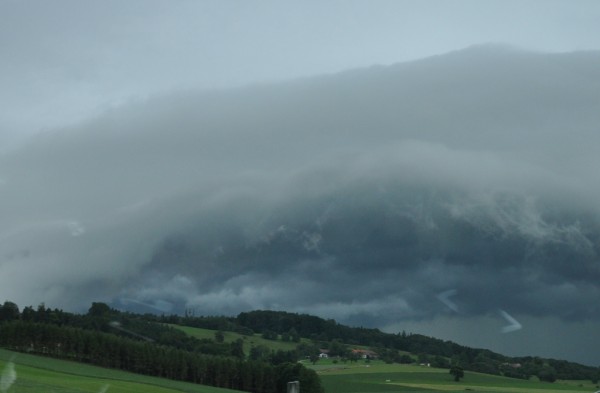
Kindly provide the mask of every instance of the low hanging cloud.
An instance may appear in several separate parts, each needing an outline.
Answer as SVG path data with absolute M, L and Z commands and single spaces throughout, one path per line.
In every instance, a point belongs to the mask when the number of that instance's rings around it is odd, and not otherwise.
M 428 321 L 458 310 L 466 318 L 486 317 L 500 309 L 535 318 L 557 318 L 563 321 L 598 321 L 600 289 L 598 183 L 596 147 L 600 141 L 600 53 L 539 54 L 493 46 L 484 46 L 408 63 L 228 91 L 179 92 L 115 109 L 78 126 L 42 134 L 22 149 L 0 158 L 0 240 L 0 284 L 6 297 L 22 304 L 40 303 L 80 310 L 99 298 L 121 307 L 172 313 L 194 308 L 198 313 L 227 314 L 262 308 L 314 313 L 349 323 L 373 326 L 388 326 L 399 321 Z M 436 296 L 451 289 L 457 310 L 449 310 Z
M 596 318 L 598 309 L 593 305 L 598 292 L 597 282 L 600 272 L 596 257 L 597 218 L 586 216 L 589 210 L 569 212 L 567 207 L 552 205 L 549 210 L 542 198 L 513 192 L 479 189 L 471 183 L 471 191 L 459 186 L 435 185 L 425 176 L 413 181 L 397 177 L 397 171 L 375 180 L 370 176 L 361 177 L 352 171 L 334 178 L 348 177 L 345 184 L 321 191 L 304 183 L 305 192 L 291 188 L 265 206 L 262 200 L 243 198 L 212 210 L 210 216 L 219 216 L 221 228 L 215 228 L 214 221 L 201 214 L 196 224 L 166 240 L 147 267 L 151 275 L 162 274 L 166 281 L 183 274 L 193 285 L 188 284 L 178 301 L 214 313 L 221 310 L 231 313 L 254 308 L 331 310 L 326 315 L 349 319 L 355 310 L 356 320 L 365 318 L 365 313 L 380 321 L 390 318 L 426 318 L 442 311 L 434 295 L 451 287 L 472 300 L 460 308 L 470 314 L 482 314 L 501 307 L 528 314 L 560 316 L 566 318 Z M 392 295 L 399 299 L 393 314 L 377 311 L 378 307 L 370 306 L 370 314 L 358 305 L 379 301 L 388 305 Z M 251 217 L 240 223 L 238 214 L 228 219 L 228 213 L 240 205 L 246 206 Z M 340 304 L 338 315 L 331 304 Z M 560 208 L 559 217 L 550 209 Z M 165 289 L 162 296 L 175 293 Z

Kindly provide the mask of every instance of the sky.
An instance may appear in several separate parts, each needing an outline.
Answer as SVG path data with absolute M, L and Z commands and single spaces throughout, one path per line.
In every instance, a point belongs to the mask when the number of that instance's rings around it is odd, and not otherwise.
M 600 365 L 600 260 L 599 177 L 597 173 L 600 114 L 600 3 L 593 1 L 288 1 L 235 2 L 231 1 L 0 1 L 0 226 L 0 295 L 22 306 L 39 304 L 84 312 L 92 301 L 105 301 L 119 308 L 163 313 L 193 309 L 197 314 L 230 315 L 253 309 L 271 309 L 314 314 L 353 325 L 427 334 L 512 355 L 541 355 Z
M 0 46 L 3 60 L 0 64 L 0 142 L 6 149 L 22 141 L 22 136 L 78 122 L 129 102 L 180 89 L 229 87 L 337 72 L 352 68 L 391 64 L 447 52 L 476 44 L 495 42 L 520 46 L 531 50 L 564 51 L 597 49 L 598 23 L 600 7 L 596 1 L 440 1 L 412 1 L 378 0 L 376 5 L 366 1 L 343 0 L 319 1 L 179 1 L 136 0 L 124 2 L 118 0 L 96 1 L 61 0 L 49 2 L 41 0 L 1 0 L 0 8 Z

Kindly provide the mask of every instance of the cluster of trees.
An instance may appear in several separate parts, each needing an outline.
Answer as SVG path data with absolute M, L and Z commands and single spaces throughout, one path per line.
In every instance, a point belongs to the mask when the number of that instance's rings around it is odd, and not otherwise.
M 293 342 L 300 343 L 301 338 L 298 332 L 292 327 L 289 331 L 279 334 L 273 330 L 267 329 L 263 331 L 261 335 L 263 339 L 274 340 L 278 340 L 279 338 L 284 342 Z M 247 330 L 252 331 L 251 328 Z
M 259 393 L 274 393 L 285 391 L 287 382 L 294 380 L 300 381 L 303 392 L 322 393 L 320 382 L 315 372 L 304 367 L 293 359 L 281 357 L 277 363 L 273 364 L 260 360 L 245 359 L 241 340 L 228 344 L 207 340 L 223 354 L 206 354 L 207 346 L 203 340 L 194 339 L 175 329 L 113 310 L 103 303 L 94 303 L 86 315 L 78 315 L 48 309 L 42 304 L 36 309 L 27 306 L 21 314 L 13 302 L 5 302 L 0 308 L 0 346 L 13 350 L 72 360 L 149 375 L 220 387 Z M 208 348 L 209 352 L 216 350 Z
M 267 381 L 260 375 L 272 373 L 268 365 L 263 365 L 260 371 L 255 364 L 251 374 L 243 367 L 251 365 L 230 358 L 201 355 L 167 346 L 157 345 L 148 341 L 140 341 L 117 336 L 112 334 L 64 326 L 60 327 L 50 324 L 17 320 L 1 323 L 0 345 L 8 349 L 83 362 L 110 368 L 119 369 L 149 375 L 221 387 L 236 388 L 255 386 L 247 391 L 264 392 L 270 391 Z M 247 376 L 239 381 L 238 376 Z
M 589 367 L 580 365 L 576 363 L 570 362 L 564 360 L 546 359 L 528 356 L 529 357 L 520 357 L 512 359 L 521 367 L 509 371 L 505 374 L 516 374 L 514 377 L 526 379 L 534 375 L 538 377 L 541 381 L 553 382 L 559 379 L 585 380 L 590 379 L 596 385 L 600 380 L 600 368 Z

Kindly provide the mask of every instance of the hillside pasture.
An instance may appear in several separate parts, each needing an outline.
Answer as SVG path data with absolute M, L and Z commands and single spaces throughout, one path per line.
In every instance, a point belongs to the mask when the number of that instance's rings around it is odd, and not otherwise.
M 0 348 L 0 373 L 4 370 L 8 362 L 13 362 L 17 378 L 5 393 L 29 393 L 50 392 L 73 393 L 132 393 L 136 392 L 153 393 L 233 393 L 238 391 L 217 388 L 130 373 L 122 371 L 103 368 L 75 362 L 54 359 L 9 351 Z
M 233 342 L 239 339 L 243 339 L 243 345 L 244 353 L 248 356 L 252 347 L 263 345 L 274 351 L 280 350 L 287 351 L 294 350 L 298 343 L 292 342 L 286 342 L 279 340 L 270 340 L 262 338 L 260 334 L 256 334 L 248 336 L 233 332 L 223 331 L 224 337 L 224 342 Z M 176 325 L 172 324 L 170 326 L 184 332 L 190 336 L 200 339 L 215 339 L 216 330 Z

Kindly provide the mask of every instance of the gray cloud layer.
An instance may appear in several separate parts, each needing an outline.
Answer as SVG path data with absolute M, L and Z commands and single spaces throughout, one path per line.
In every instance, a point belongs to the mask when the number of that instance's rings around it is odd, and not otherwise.
M 435 295 L 453 288 L 460 316 L 487 318 L 499 309 L 534 318 L 556 318 L 563 321 L 598 321 L 600 219 L 597 202 L 600 196 L 597 149 L 600 137 L 600 55 L 597 51 L 562 54 L 531 53 L 497 46 L 482 46 L 408 63 L 351 71 L 335 75 L 232 90 L 175 93 L 111 111 L 78 126 L 43 134 L 22 149 L 0 158 L 0 283 L 5 297 L 26 305 L 41 302 L 69 308 L 83 308 L 96 299 L 172 312 L 192 307 L 203 313 L 233 313 L 259 307 L 314 313 L 361 325 L 389 326 L 402 321 L 431 321 L 450 312 Z
M 27 0 L 5 0 L 0 3 L 0 45 L 3 60 L 0 65 L 0 151 L 5 151 L 22 141 L 22 135 L 75 123 L 137 97 L 145 97 L 178 88 L 239 86 L 260 81 L 274 81 L 377 64 L 391 64 L 446 52 L 482 42 L 506 42 L 536 50 L 555 52 L 598 49 L 600 3 L 594 0 L 578 0 L 576 5 L 567 0 L 486 1 L 464 0 L 450 2 L 437 0 L 378 0 L 377 6 L 361 0 L 297 1 L 286 2 L 267 0 L 249 4 L 228 0 L 215 0 L 166 2 L 158 0 L 105 0 L 99 3 L 73 0 Z

